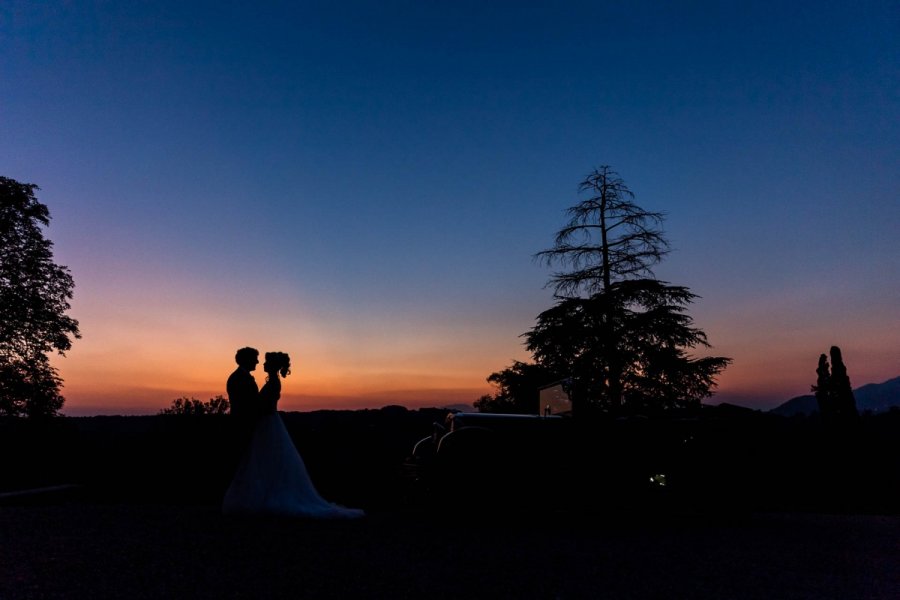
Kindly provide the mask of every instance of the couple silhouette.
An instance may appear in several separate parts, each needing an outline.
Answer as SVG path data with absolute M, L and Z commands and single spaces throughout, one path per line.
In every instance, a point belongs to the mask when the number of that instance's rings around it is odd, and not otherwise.
M 261 390 L 252 374 L 259 362 L 259 351 L 247 346 L 238 350 L 234 358 L 238 366 L 228 379 L 227 390 L 233 423 L 237 463 L 234 475 L 223 499 L 222 513 L 229 515 L 279 515 L 314 518 L 358 518 L 364 516 L 364 511 L 339 505 L 325 500 L 317 491 L 310 478 L 305 465 L 276 409 L 281 393 L 281 379 L 290 374 L 290 356 L 282 352 L 266 352 L 263 367 L 267 377 Z

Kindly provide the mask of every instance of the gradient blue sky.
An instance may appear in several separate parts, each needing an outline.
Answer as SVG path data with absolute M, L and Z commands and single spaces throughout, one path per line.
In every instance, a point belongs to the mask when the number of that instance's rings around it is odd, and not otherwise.
M 47 233 L 77 282 L 71 315 L 80 320 L 84 337 L 56 364 L 66 382 L 67 414 L 156 412 L 176 397 L 221 394 L 238 346 L 291 352 L 295 363 L 281 407 L 290 410 L 468 403 L 489 390 L 486 375 L 526 356 L 520 336 L 552 302 L 547 269 L 531 261 L 564 222 L 564 209 L 578 201 L 577 184 L 595 165 L 610 164 L 627 182 L 643 207 L 668 213 L 665 228 L 674 250 L 656 274 L 702 296 L 690 313 L 709 336 L 715 354 L 733 357 L 712 404 L 723 400 L 765 409 L 809 390 L 819 353 L 841 345 L 854 386 L 900 375 L 900 41 L 900 9 L 895 2 L 114 2 L 11 2 L 0 5 L 0 175 L 38 184 L 54 219 Z

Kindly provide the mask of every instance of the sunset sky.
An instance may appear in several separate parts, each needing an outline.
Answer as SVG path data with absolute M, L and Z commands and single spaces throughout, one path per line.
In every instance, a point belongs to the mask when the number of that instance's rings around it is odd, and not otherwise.
M 726 401 L 765 410 L 810 390 L 819 354 L 840 345 L 854 387 L 900 376 L 900 8 L 896 2 L 394 2 L 8 1 L 0 4 L 0 175 L 39 185 L 38 199 L 50 207 L 56 260 L 69 267 L 77 285 L 70 315 L 79 320 L 83 337 L 65 357 L 53 360 L 65 382 L 66 415 L 155 413 L 181 395 L 205 399 L 223 392 L 237 347 L 289 351 L 295 363 L 280 406 L 286 410 L 468 404 L 491 389 L 485 377 L 527 356 L 520 336 L 552 302 L 547 269 L 532 260 L 565 221 L 564 209 L 578 202 L 577 185 L 595 166 L 612 165 L 646 209 L 662 211 L 673 251 L 655 274 L 701 296 L 690 312 L 714 346 L 708 353 L 733 357 L 710 404 Z

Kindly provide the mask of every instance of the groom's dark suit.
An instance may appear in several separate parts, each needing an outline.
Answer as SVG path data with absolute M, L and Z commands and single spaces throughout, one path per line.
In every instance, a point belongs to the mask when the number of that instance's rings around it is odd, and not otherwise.
M 259 411 L 259 390 L 255 379 L 247 369 L 239 366 L 228 378 L 226 387 L 229 400 L 231 414 L 239 420 L 255 421 Z
M 239 366 L 228 378 L 226 387 L 229 400 L 233 434 L 233 461 L 235 467 L 249 444 L 260 412 L 259 390 L 255 379 L 245 367 Z

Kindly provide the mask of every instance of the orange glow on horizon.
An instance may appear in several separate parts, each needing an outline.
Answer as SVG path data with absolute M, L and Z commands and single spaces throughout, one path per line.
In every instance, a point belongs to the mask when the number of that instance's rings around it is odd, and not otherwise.
M 100 311 L 100 301 L 73 307 L 72 314 L 79 319 L 83 336 L 66 356 L 51 358 L 64 382 L 65 414 L 153 414 L 183 396 L 206 399 L 225 392 L 225 381 L 234 368 L 234 350 L 247 345 L 266 350 L 287 351 L 292 357 L 292 373 L 285 382 L 282 410 L 315 410 L 325 408 L 377 408 L 390 404 L 413 406 L 469 404 L 493 389 L 485 377 L 517 360 L 529 361 L 518 334 L 527 329 L 528 321 L 493 327 L 491 323 L 473 321 L 455 325 L 447 316 L 386 314 L 369 319 L 276 304 L 262 316 L 248 315 L 242 306 L 212 305 L 198 312 L 196 294 L 183 296 L 173 293 L 160 304 L 150 304 L 136 298 L 120 298 Z M 892 343 L 896 333 L 876 325 L 849 330 L 839 319 L 803 325 L 805 335 L 799 335 L 787 317 L 773 323 L 773 307 L 741 305 L 718 313 L 695 315 L 698 324 L 705 329 L 714 347 L 704 354 L 728 356 L 735 360 L 718 379 L 718 386 L 708 403 L 731 402 L 765 410 L 808 391 L 814 382 L 817 357 L 835 343 L 842 348 L 853 386 L 882 382 L 896 375 L 900 357 Z M 261 386 L 266 376 L 259 368 L 254 375 Z

